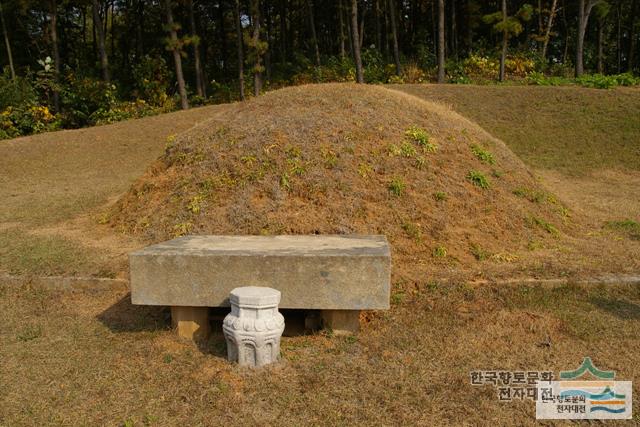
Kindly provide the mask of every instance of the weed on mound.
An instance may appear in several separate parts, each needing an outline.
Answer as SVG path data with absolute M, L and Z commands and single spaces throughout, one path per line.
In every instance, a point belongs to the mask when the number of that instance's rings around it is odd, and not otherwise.
M 393 247 L 395 279 L 419 280 L 426 271 L 444 266 L 465 267 L 478 262 L 502 262 L 517 259 L 519 253 L 564 238 L 566 209 L 540 186 L 523 164 L 503 143 L 446 107 L 381 87 L 346 84 L 326 84 L 286 88 L 230 107 L 226 113 L 168 141 L 166 151 L 115 205 L 109 214 L 110 224 L 124 232 L 142 236 L 152 243 L 187 234 L 385 234 Z

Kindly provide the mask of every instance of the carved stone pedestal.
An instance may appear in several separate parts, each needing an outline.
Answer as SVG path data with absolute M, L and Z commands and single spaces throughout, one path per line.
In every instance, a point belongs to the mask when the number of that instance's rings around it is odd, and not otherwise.
M 277 311 L 281 296 L 280 292 L 272 288 L 251 286 L 232 289 L 230 295 L 231 313 L 226 316 L 223 322 L 223 330 L 226 341 L 229 361 L 236 362 L 242 366 L 259 367 L 278 361 L 280 353 L 280 341 L 284 328 L 284 317 Z

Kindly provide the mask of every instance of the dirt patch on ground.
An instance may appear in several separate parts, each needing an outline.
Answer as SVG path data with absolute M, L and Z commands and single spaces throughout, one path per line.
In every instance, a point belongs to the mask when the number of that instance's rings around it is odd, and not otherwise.
M 541 186 L 524 165 L 505 145 L 471 122 L 448 109 L 405 94 L 375 86 L 347 85 L 312 85 L 279 90 L 226 110 L 217 122 L 208 122 L 180 136 L 111 211 L 111 225 L 117 230 L 127 232 L 153 243 L 183 234 L 386 234 L 393 248 L 395 280 L 421 281 L 425 273 L 469 266 L 493 258 L 498 262 L 515 260 L 532 240 L 541 245 L 562 243 L 564 234 L 574 232 L 572 224 L 563 220 L 566 214 L 563 204 Z

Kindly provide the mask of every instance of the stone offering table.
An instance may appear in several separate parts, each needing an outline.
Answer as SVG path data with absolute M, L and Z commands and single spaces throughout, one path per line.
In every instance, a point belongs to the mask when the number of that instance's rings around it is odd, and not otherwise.
M 261 286 L 280 290 L 282 297 L 279 308 L 320 309 L 324 325 L 338 332 L 355 332 L 359 328 L 359 310 L 389 309 L 391 259 L 389 246 L 384 236 L 358 235 L 287 235 L 283 236 L 187 236 L 150 246 L 130 254 L 131 299 L 133 304 L 171 306 L 173 325 L 181 336 L 195 338 L 208 334 L 208 307 L 229 306 L 228 294 L 236 287 Z

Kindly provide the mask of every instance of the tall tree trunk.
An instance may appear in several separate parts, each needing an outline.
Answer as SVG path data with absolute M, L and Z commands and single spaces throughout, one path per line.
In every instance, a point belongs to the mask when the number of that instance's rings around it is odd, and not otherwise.
M 244 63 L 243 46 L 243 42 L 241 22 L 239 0 L 235 0 L 235 18 L 237 42 L 237 49 L 238 71 L 239 93 L 241 100 L 245 100 L 244 73 Z
M 272 30 L 270 8 L 269 2 L 263 2 L 264 12 L 263 14 L 264 18 L 266 31 L 266 35 L 267 49 L 264 56 L 266 79 L 270 83 L 272 78 L 271 55 L 271 51 L 272 41 L 271 43 Z
M 321 64 L 320 60 L 320 56 L 317 37 L 316 33 L 316 29 L 314 15 L 314 6 L 312 0 L 307 0 L 308 9 L 309 13 L 310 27 L 313 47 L 314 49 L 315 60 L 316 66 L 320 66 Z
M 181 108 L 185 110 L 189 108 L 187 95 L 182 66 L 181 55 L 178 36 L 177 35 L 177 28 L 174 22 L 173 17 L 171 0 L 165 0 L 165 9 L 168 29 L 170 37 L 170 45 L 173 55 L 177 80 L 181 103 Z
M 580 77 L 584 72 L 584 66 L 583 62 L 584 52 L 584 42 L 589 16 L 593 7 L 597 4 L 599 0 L 579 0 L 578 23 L 578 30 L 576 46 L 576 52 L 575 75 L 576 77 Z
M 375 0 L 374 5 L 374 10 L 375 14 L 374 19 L 375 19 L 376 41 L 376 47 L 379 52 L 382 52 L 382 35 L 380 17 L 380 0 Z
M 345 54 L 345 36 L 344 31 L 343 8 L 343 0 L 339 0 L 338 7 L 339 26 L 340 30 L 339 29 L 340 35 L 340 58 L 344 60 Z
M 553 0 L 551 7 L 548 23 L 545 32 L 542 51 L 541 55 L 543 59 L 545 59 L 550 39 L 550 36 L 553 25 L 553 23 L 557 9 L 557 0 Z
M 505 65 L 508 43 L 508 32 L 506 28 L 507 14 L 507 0 L 502 0 L 501 4 L 502 6 L 502 21 L 504 28 L 502 38 L 502 45 L 500 61 L 499 76 L 499 81 L 503 82 L 505 78 Z
M 111 56 L 114 57 L 115 55 L 115 39 L 116 41 L 115 32 L 115 2 L 114 0 L 111 4 L 111 38 L 110 42 L 111 48 Z
M 360 23 L 359 30 L 359 46 L 361 50 L 363 46 L 365 27 L 364 28 L 365 19 L 365 15 L 367 10 L 366 6 L 362 11 L 359 18 Z
M 16 79 L 16 75 L 13 60 L 12 52 L 4 17 L 3 8 L 2 10 L 2 5 L 0 2 L 0 16 L 3 33 L 9 64 L 12 81 Z
M 280 0 L 280 14 L 279 12 L 280 20 L 280 61 L 282 64 L 286 63 L 287 55 L 287 4 L 287 0 Z
M 384 36 L 385 34 L 384 41 L 384 57 L 389 59 L 390 55 L 389 36 L 390 32 L 389 15 L 387 12 L 388 8 L 387 7 L 387 0 L 383 0 L 384 20 Z
M 356 67 L 356 78 L 358 83 L 364 83 L 363 71 L 361 57 L 361 51 L 359 43 L 358 24 L 358 0 L 351 0 L 351 30 L 352 36 L 353 54 Z
M 564 36 L 564 46 L 562 59 L 562 63 L 565 64 L 567 63 L 570 34 L 568 22 L 566 14 L 566 2 L 563 0 L 561 9 L 562 11 L 562 16 L 564 32 L 565 32 Z
M 194 4 L 193 0 L 188 0 L 188 5 L 190 28 L 191 34 L 194 39 L 193 46 L 196 87 L 196 92 L 199 97 L 206 97 L 202 70 L 200 54 L 200 40 L 198 36 L 195 19 Z
M 616 43 L 617 73 L 621 73 L 622 65 L 622 41 L 621 20 L 622 22 L 621 13 L 622 6 L 621 2 L 617 2 L 617 36 Z
M 445 5 L 444 0 L 438 0 L 438 57 L 437 61 L 438 65 L 437 82 L 440 83 L 445 83 Z
M 57 0 L 50 0 L 50 33 L 54 63 L 55 77 L 56 84 L 59 82 L 60 74 L 60 57 L 58 45 L 57 26 Z M 54 108 L 55 112 L 60 112 L 59 92 L 54 89 L 53 96 Z
M 598 30 L 597 53 L 597 72 L 600 74 L 604 74 L 604 19 L 599 17 L 598 22 Z
M 98 0 L 92 0 L 92 11 L 94 23 L 94 27 L 96 28 L 97 42 L 100 59 L 102 76 L 103 81 L 108 83 L 110 80 L 109 67 L 108 58 L 105 46 L 105 39 L 103 31 L 102 22 L 99 10 L 100 6 L 99 5 Z
M 457 59 L 458 53 L 457 28 L 456 5 L 456 0 L 451 0 L 451 25 L 450 29 L 451 49 L 450 55 Z
M 629 39 L 628 64 L 628 71 L 633 73 L 635 63 L 636 51 L 636 20 L 638 0 L 633 0 L 631 8 L 631 12 L 629 18 Z
M 402 72 L 400 60 L 399 49 L 398 36 L 396 19 L 395 14 L 395 0 L 388 0 L 388 5 L 389 15 L 391 28 L 393 52 L 396 72 L 396 75 L 400 76 Z
M 252 0 L 252 16 L 253 32 L 252 39 L 253 47 L 255 50 L 255 61 L 253 73 L 254 81 L 254 96 L 259 96 L 262 88 L 262 57 L 259 46 L 260 42 L 260 30 L 261 26 L 260 7 L 260 0 Z
M 136 58 L 139 60 L 143 56 L 144 50 L 144 10 L 145 0 L 138 0 L 137 10 L 136 17 L 137 22 L 136 27 Z
M 227 68 L 228 58 L 227 33 L 225 27 L 225 9 L 224 11 L 225 2 L 220 1 L 218 5 L 218 18 L 219 26 L 218 24 L 220 45 L 220 52 L 222 59 L 222 71 L 226 72 Z M 207 80 L 206 71 L 201 65 L 203 84 L 203 91 L 206 97 L 206 84 Z M 200 28 L 202 28 L 206 35 L 207 25 L 202 26 L 200 23 Z M 202 51 L 206 52 L 206 46 L 204 43 L 203 46 Z M 202 22 L 199 18 L 197 24 Z M 203 37 L 207 42 L 207 36 Z M 206 58 L 203 63 L 207 63 Z

